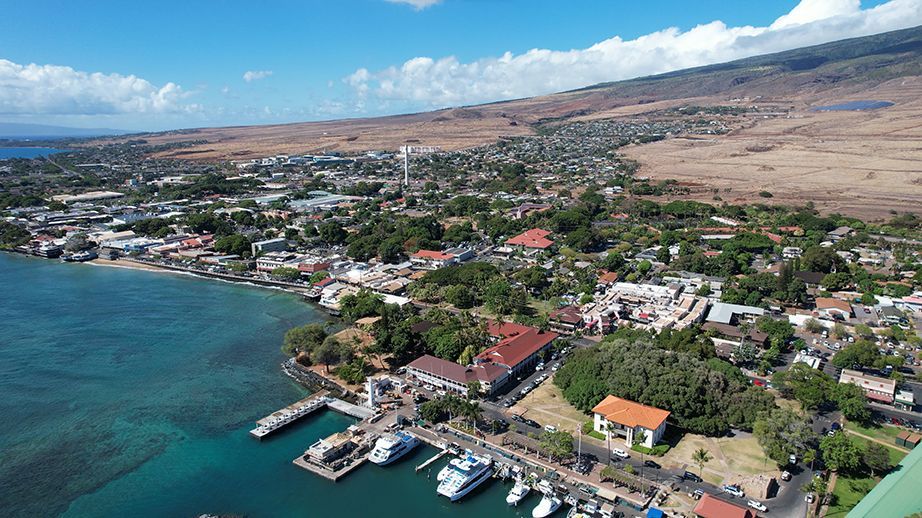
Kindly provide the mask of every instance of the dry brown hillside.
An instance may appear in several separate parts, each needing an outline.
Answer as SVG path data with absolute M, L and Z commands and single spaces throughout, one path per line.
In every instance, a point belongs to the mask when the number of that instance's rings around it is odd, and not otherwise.
M 384 117 L 277 125 L 196 129 L 140 136 L 152 144 L 197 141 L 206 142 L 165 152 L 161 155 L 196 160 L 247 159 L 282 153 L 355 152 L 380 149 L 393 150 L 406 143 L 440 146 L 449 151 L 496 141 L 499 136 L 534 134 L 540 127 L 582 120 L 642 117 L 646 113 L 678 105 L 735 104 L 785 107 L 791 116 L 757 121 L 750 127 L 713 138 L 675 138 L 626 150 L 641 162 L 643 174 L 659 178 L 676 178 L 699 186 L 694 196 L 713 200 L 715 193 L 726 201 L 750 200 L 761 191 L 772 192 L 774 202 L 813 201 L 826 210 L 882 216 L 891 210 L 915 210 L 922 197 L 922 100 L 922 28 L 914 28 L 774 54 L 539 97 L 422 113 Z M 880 110 L 852 112 L 813 112 L 810 107 L 849 100 L 890 100 L 897 105 Z

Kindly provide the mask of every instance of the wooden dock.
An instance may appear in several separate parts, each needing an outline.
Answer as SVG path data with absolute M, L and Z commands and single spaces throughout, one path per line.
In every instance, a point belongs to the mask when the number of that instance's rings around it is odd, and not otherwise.
M 415 470 L 417 473 L 426 468 L 450 452 L 448 449 L 443 449 L 435 455 L 416 467 Z

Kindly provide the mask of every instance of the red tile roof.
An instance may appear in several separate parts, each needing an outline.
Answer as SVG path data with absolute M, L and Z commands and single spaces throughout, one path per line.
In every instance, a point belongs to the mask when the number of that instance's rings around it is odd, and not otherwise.
M 536 228 L 524 232 L 507 240 L 505 244 L 509 245 L 522 246 L 530 248 L 546 249 L 555 243 L 546 237 L 552 232 Z
M 851 313 L 851 306 L 847 301 L 828 297 L 817 297 L 815 300 L 815 305 L 818 310 L 828 309 L 836 309 L 847 313 Z
M 618 272 L 607 272 L 600 276 L 598 280 L 598 284 L 606 285 L 617 281 L 619 277 Z
M 694 513 L 698 516 L 704 518 L 755 518 L 755 514 L 752 510 L 715 497 L 709 494 L 705 493 L 694 509 Z
M 638 403 L 611 395 L 609 395 L 593 408 L 591 412 L 603 415 L 608 421 L 631 427 L 641 426 L 649 430 L 656 430 L 671 415 L 668 411 Z
M 420 250 L 413 254 L 412 253 L 412 257 L 423 258 L 421 259 L 444 260 L 448 260 L 452 259 L 455 255 L 443 253 L 439 251 L 425 250 Z
M 500 342 L 482 352 L 476 357 L 479 362 L 491 362 L 513 368 L 556 339 L 559 335 L 553 332 L 543 332 L 536 328 L 513 323 L 499 323 L 493 322 L 488 325 L 488 331 L 492 336 L 501 338 Z
M 429 355 L 424 355 L 411 362 L 408 367 L 428 373 L 435 374 L 461 384 L 466 384 L 472 381 L 480 381 L 491 382 L 502 376 L 507 371 L 498 365 L 489 364 L 466 367 L 456 363 Z

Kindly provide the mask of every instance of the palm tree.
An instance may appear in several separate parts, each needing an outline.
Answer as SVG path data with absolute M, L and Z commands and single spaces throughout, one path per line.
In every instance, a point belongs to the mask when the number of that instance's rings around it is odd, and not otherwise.
M 805 463 L 809 463 L 811 472 L 813 471 L 813 465 L 816 459 L 816 451 L 811 449 L 807 450 L 803 453 L 802 460 Z
M 643 480 L 643 470 L 644 454 L 643 450 L 637 448 L 638 446 L 645 447 L 644 444 L 646 442 L 647 436 L 646 432 L 641 431 L 634 434 L 632 442 L 632 447 L 637 451 L 641 452 L 641 460 L 642 462 L 640 470 L 640 475 Z
M 607 446 L 608 452 L 608 460 L 609 466 L 611 463 L 611 445 L 610 441 L 611 437 L 611 433 L 615 430 L 614 424 L 610 422 L 605 422 L 604 429 L 606 433 Z
M 692 456 L 692 460 L 698 465 L 699 469 L 699 477 L 702 477 L 704 463 L 705 464 L 711 460 L 712 460 L 712 456 L 710 455 L 709 451 L 703 448 L 699 448 L 694 452 Z

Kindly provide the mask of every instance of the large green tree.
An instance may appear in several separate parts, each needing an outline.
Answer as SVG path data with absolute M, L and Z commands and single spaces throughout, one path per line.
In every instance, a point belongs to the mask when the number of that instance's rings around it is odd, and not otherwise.
M 766 455 L 780 465 L 786 465 L 789 461 L 788 456 L 793 454 L 801 458 L 816 440 L 816 436 L 807 420 L 803 417 L 788 409 L 777 408 L 761 415 L 754 424 L 753 433 Z
M 860 465 L 863 453 L 861 447 L 845 433 L 840 431 L 830 436 L 824 436 L 820 442 L 820 449 L 824 461 L 827 467 L 834 471 L 847 471 L 854 470 Z

